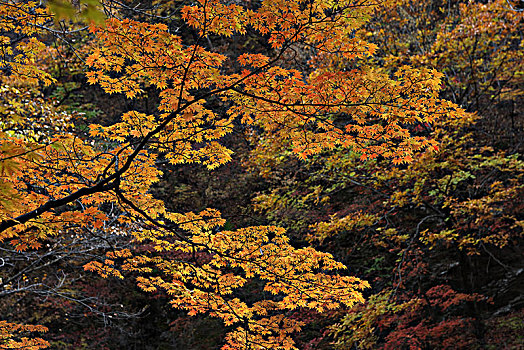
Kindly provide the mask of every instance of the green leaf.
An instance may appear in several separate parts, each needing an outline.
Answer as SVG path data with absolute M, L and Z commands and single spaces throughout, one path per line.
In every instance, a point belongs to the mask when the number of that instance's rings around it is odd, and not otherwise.
M 71 3 L 65 1 L 59 0 L 49 0 L 48 5 L 49 8 L 52 13 L 55 14 L 55 20 L 66 19 L 71 19 L 75 17 L 77 11 L 76 10 L 72 5 Z
M 48 5 L 51 12 L 55 14 L 55 20 L 66 19 L 78 19 L 98 24 L 102 24 L 106 18 L 99 0 L 84 0 L 80 1 L 78 7 L 73 6 L 70 1 L 62 0 L 49 0 Z
M 61 151 L 65 151 L 65 148 L 63 144 L 59 142 L 55 142 L 50 145 L 53 149 Z

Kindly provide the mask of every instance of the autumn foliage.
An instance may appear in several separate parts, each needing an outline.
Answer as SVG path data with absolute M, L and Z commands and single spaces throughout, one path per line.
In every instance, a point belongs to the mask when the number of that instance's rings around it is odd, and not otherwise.
M 124 1 L 30 1 L 0 0 L 1 77 L 0 82 L 0 306 L 0 348 L 120 348 L 139 329 L 142 317 L 158 322 L 188 348 L 257 349 L 370 348 L 399 349 L 467 348 L 500 344 L 497 331 L 483 335 L 484 324 L 511 334 L 522 324 L 506 323 L 522 304 L 513 287 L 523 270 L 517 261 L 522 240 L 522 165 L 518 128 L 521 123 L 524 13 L 517 2 L 505 1 L 474 2 L 269 0 L 259 1 L 153 1 L 145 5 Z M 183 332 L 200 321 L 212 325 L 208 338 L 219 339 L 210 345 Z M 500 285 L 505 302 L 489 289 Z M 513 334 L 508 346 L 518 346 L 519 338 Z M 121 339 L 112 334 L 113 326 L 122 330 Z M 481 268 L 494 275 L 491 280 L 481 274 Z

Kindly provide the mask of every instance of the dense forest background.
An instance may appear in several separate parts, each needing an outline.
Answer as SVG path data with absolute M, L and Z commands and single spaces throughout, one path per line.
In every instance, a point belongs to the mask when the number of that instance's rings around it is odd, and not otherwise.
M 281 311 L 285 318 L 305 323 L 291 335 L 297 349 L 524 349 L 524 202 L 523 161 L 524 142 L 524 2 L 516 1 L 395 0 L 382 2 L 354 1 L 347 6 L 370 6 L 345 37 L 366 46 L 366 54 L 334 59 L 299 40 L 279 57 L 278 66 L 309 73 L 320 67 L 345 72 L 364 70 L 379 82 L 409 66 L 437 76 L 438 98 L 453 102 L 461 112 L 412 121 L 403 126 L 411 135 L 436 142 L 399 158 L 335 144 L 298 157 L 293 140 L 264 125 L 235 122 L 233 131 L 211 137 L 233 152 L 217 166 L 159 158 L 153 163 L 161 172 L 158 181 L 127 188 L 128 193 L 144 191 L 148 198 L 120 197 L 121 210 L 105 197 L 94 203 L 99 211 L 86 213 L 85 202 L 72 209 L 86 215 L 59 230 L 68 211 L 62 206 L 54 209 L 61 221 L 48 218 L 50 230 L 25 226 L 0 232 L 0 348 L 103 349 L 218 349 L 224 346 L 232 325 L 205 312 L 192 315 L 173 304 L 167 289 L 137 286 L 142 269 L 103 270 L 111 257 L 124 265 L 126 256 L 115 253 L 123 249 L 148 256 L 152 243 L 143 244 L 124 232 L 138 222 L 135 215 L 121 221 L 119 213 L 160 199 L 171 213 L 201 212 L 209 208 L 220 210 L 224 232 L 265 225 L 285 228 L 293 249 L 309 247 L 328 253 L 349 268 L 339 273 L 368 281 L 370 286 L 362 291 L 365 302 L 320 311 L 313 307 L 296 307 Z M 123 139 L 102 139 L 90 125 L 99 124 L 107 133 L 119 131 L 121 116 L 133 111 L 153 116 L 163 102 L 162 89 L 146 84 L 139 96 L 125 89 L 108 94 L 102 77 L 85 74 L 96 68 L 115 78 L 110 66 L 111 53 L 97 52 L 99 45 L 109 45 L 113 37 L 100 44 L 101 34 L 88 28 L 89 22 L 102 23 L 106 17 L 162 25 L 188 45 L 199 45 L 209 52 L 235 58 L 247 52 L 273 57 L 279 48 L 268 40 L 269 34 L 249 28 L 241 33 L 232 21 L 204 36 L 182 15 L 184 6 L 207 6 L 205 1 L 151 1 L 97 1 L 47 2 L 48 8 L 37 2 L 0 1 L 3 72 L 0 85 L 1 173 L 0 199 L 2 224 L 23 213 L 16 210 L 30 202 L 59 195 L 33 185 L 30 178 L 46 177 L 12 157 L 17 139 L 17 156 L 44 143 L 60 153 L 69 144 L 56 142 L 54 131 L 67 132 L 75 139 L 98 146 L 108 153 Z M 270 300 L 280 298 L 262 290 L 261 280 L 253 279 L 232 295 L 253 304 L 262 295 Z M 276 8 L 286 1 L 212 1 L 219 16 L 237 16 L 219 12 L 217 3 L 254 11 L 266 5 Z M 237 102 L 210 97 L 204 107 L 223 114 Z M 342 112 L 328 115 L 333 125 L 346 125 L 348 116 Z M 228 74 L 239 70 L 239 63 L 227 61 L 220 69 Z M 307 11 L 310 1 L 298 1 L 297 11 Z M 162 257 L 178 260 L 180 252 L 167 252 Z M 212 252 L 196 252 L 204 262 Z M 162 268 L 154 265 L 149 273 L 156 276 Z M 137 130 L 151 121 L 146 119 L 138 122 Z M 44 16 L 41 20 L 30 19 L 35 13 Z M 61 164 L 51 170 L 62 175 Z M 37 156 L 23 161 L 41 162 Z M 13 179 L 24 184 L 23 193 Z M 411 100 L 408 91 L 401 98 Z

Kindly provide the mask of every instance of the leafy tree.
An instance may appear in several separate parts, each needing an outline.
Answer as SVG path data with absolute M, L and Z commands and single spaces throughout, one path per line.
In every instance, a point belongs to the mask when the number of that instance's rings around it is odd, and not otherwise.
M 273 223 L 287 227 L 295 238 L 315 242 L 341 257 L 347 265 L 357 267 L 375 289 L 367 302 L 348 311 L 331 330 L 335 345 L 341 348 L 470 348 L 474 346 L 518 346 L 520 339 L 513 335 L 504 342 L 492 343 L 483 335 L 487 326 L 502 322 L 500 313 L 518 310 L 521 304 L 517 285 L 521 271 L 519 247 L 522 243 L 522 160 L 518 117 L 522 98 L 522 13 L 505 1 L 479 2 L 431 2 L 393 1 L 378 7 L 373 19 L 355 33 L 357 37 L 374 42 L 378 48 L 373 63 L 393 74 L 401 64 L 435 68 L 444 73 L 442 95 L 464 106 L 470 113 L 414 126 L 412 130 L 416 135 L 434 135 L 440 146 L 438 152 L 419 153 L 409 165 L 394 166 L 380 158 L 366 163 L 359 162 L 359 154 L 336 148 L 298 164 L 290 154 L 279 153 L 282 143 L 268 134 L 252 137 L 256 147 L 244 160 L 248 167 L 266 179 L 269 188 L 254 199 L 254 208 Z
M 22 325 L 0 321 L 0 345 L 1 349 L 23 349 L 36 350 L 46 348 L 49 346 L 48 342 L 39 338 L 29 338 L 22 336 L 26 333 L 35 332 L 43 332 L 47 331 L 47 327 L 39 326 Z
M 0 3 L 3 48 L 2 65 L 7 73 L 2 79 L 3 92 L 9 102 L 2 112 L 1 205 L 0 240 L 20 253 L 42 251 L 42 245 L 57 242 L 82 255 L 91 237 L 102 237 L 110 246 L 89 253 L 98 256 L 84 267 L 103 276 L 123 278 L 126 273 L 135 274 L 139 288 L 148 292 L 165 291 L 172 305 L 193 315 L 205 313 L 220 319 L 230 328 L 224 349 L 255 348 L 294 348 L 290 334 L 301 329 L 303 322 L 286 316 L 288 311 L 300 308 L 322 312 L 363 302 L 362 290 L 370 285 L 359 278 L 336 273 L 345 268 L 330 255 L 308 247 L 298 249 L 291 245 L 284 229 L 273 226 L 258 226 L 229 230 L 219 212 L 213 209 L 182 213 L 170 211 L 162 200 L 153 196 L 152 188 L 164 176 L 160 163 L 173 167 L 195 163 L 214 169 L 230 161 L 233 152 L 220 141 L 236 129 L 243 128 L 253 139 L 263 135 L 265 144 L 303 159 L 334 149 L 355 153 L 360 160 L 382 158 L 400 164 L 413 161 L 417 151 L 438 149 L 437 143 L 428 137 L 411 133 L 413 124 L 435 123 L 439 118 L 464 119 L 464 111 L 452 103 L 438 98 L 443 75 L 432 68 L 401 66 L 392 69 L 371 64 L 377 46 L 354 34 L 365 25 L 377 4 L 371 1 L 265 1 L 240 5 L 216 0 L 204 0 L 182 6 L 174 16 L 178 21 L 162 23 L 165 17 L 154 14 L 142 20 L 144 13 L 125 3 L 101 2 L 98 6 L 109 17 L 102 23 L 94 1 L 75 2 L 77 9 L 61 1 L 51 1 L 49 9 L 34 2 L 10 0 Z M 73 62 L 71 70 L 86 71 L 87 82 L 101 87 L 107 94 L 123 94 L 130 101 L 148 97 L 157 101 L 150 111 L 131 108 L 114 121 L 81 128 L 82 122 L 64 107 L 39 98 L 45 86 L 56 82 L 50 73 L 54 52 L 70 44 L 68 37 L 83 29 L 77 20 L 89 20 L 89 41 L 75 53 L 86 66 Z M 210 40 L 234 36 L 237 41 L 254 36 L 266 44 L 265 52 L 243 51 L 233 54 L 216 50 Z M 263 292 L 257 300 L 243 300 L 238 291 L 257 283 Z M 24 274 L 18 271 L 2 280 L 3 290 L 13 290 L 13 280 Z M 63 40 L 57 50 L 48 45 L 53 36 Z M 82 16 L 68 22 L 59 19 L 72 17 L 78 9 Z M 21 271 L 37 271 L 31 263 Z M 41 254 L 35 253 L 36 261 L 45 264 Z

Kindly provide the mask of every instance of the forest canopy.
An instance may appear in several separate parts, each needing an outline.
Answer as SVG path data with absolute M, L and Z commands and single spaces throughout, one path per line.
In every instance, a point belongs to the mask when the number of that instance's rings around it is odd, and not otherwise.
M 165 349 L 400 349 L 515 348 L 523 345 L 523 270 L 523 135 L 524 7 L 521 1 L 250 0 L 246 1 L 204 0 L 189 1 L 75 0 L 25 1 L 0 0 L 0 26 L 0 349 Z

